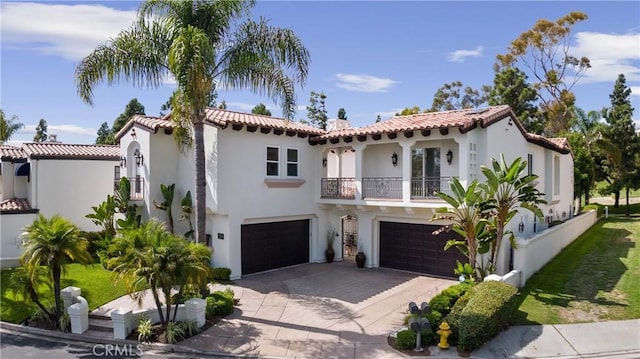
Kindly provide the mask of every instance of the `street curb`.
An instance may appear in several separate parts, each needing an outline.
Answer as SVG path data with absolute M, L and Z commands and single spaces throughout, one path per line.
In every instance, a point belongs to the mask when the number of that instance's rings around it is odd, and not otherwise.
M 0 332 L 10 332 L 27 334 L 35 337 L 57 339 L 63 339 L 67 341 L 72 341 L 85 344 L 92 344 L 133 345 L 131 346 L 142 345 L 145 350 L 149 350 L 187 354 L 194 354 L 212 356 L 222 356 L 227 357 L 231 356 L 238 357 L 247 357 L 252 358 L 256 356 L 240 355 L 229 353 L 199 350 L 175 344 L 151 343 L 144 343 L 137 341 L 124 339 L 122 340 L 105 337 L 97 337 L 71 333 L 65 333 L 57 331 L 31 327 L 0 321 Z

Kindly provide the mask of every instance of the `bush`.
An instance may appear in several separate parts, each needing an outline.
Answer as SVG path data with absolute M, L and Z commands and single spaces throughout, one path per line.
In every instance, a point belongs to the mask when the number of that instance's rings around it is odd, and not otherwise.
M 458 333 L 460 314 L 469 301 L 474 292 L 473 288 L 468 291 L 461 297 L 456 302 L 448 315 L 442 319 L 442 322 L 447 322 L 451 329 L 451 333 L 449 337 L 449 342 L 455 345 L 457 343 Z
M 432 298 L 429 303 L 432 311 L 436 311 L 442 314 L 442 316 L 446 316 L 451 310 L 456 301 L 470 289 L 474 285 L 468 282 L 463 282 L 447 288 Z
M 423 316 L 428 319 L 431 326 L 432 331 L 434 332 L 438 330 L 438 327 L 442 320 L 443 316 L 439 311 L 433 311 L 432 309 L 432 312 L 428 314 Z
M 220 267 L 216 267 L 218 268 L 213 268 L 211 271 L 211 276 L 212 280 L 230 281 L 231 270 L 228 268 Z
M 595 210 L 596 212 L 597 218 L 599 218 L 604 215 L 604 206 L 597 203 L 593 203 L 595 204 L 590 204 L 583 207 L 581 211 L 581 213 L 585 213 L 590 211 L 591 210 Z
M 478 348 L 487 341 L 497 335 L 502 329 L 506 327 L 514 308 L 517 289 L 509 284 L 493 281 L 489 281 L 478 284 L 475 288 L 466 305 L 461 311 L 457 320 L 458 326 L 458 345 L 462 350 L 471 351 Z
M 166 339 L 169 344 L 172 344 L 184 338 L 185 334 L 185 329 L 180 323 L 174 322 L 168 322 L 166 328 L 165 333 Z
M 104 231 L 81 231 L 80 234 L 81 237 L 87 239 L 88 243 L 87 251 L 89 252 L 94 259 L 99 260 L 101 256 L 101 252 L 103 252 L 107 250 L 111 240 Z
M 194 289 L 195 290 L 190 290 L 184 291 L 180 296 L 180 292 L 175 294 L 171 297 L 171 304 L 175 305 L 176 303 L 179 304 L 183 304 L 188 300 L 192 299 L 193 298 L 202 298 L 202 297 L 198 290 Z
M 233 313 L 234 309 L 234 292 L 228 288 L 224 291 L 216 291 L 209 295 L 206 299 L 207 303 L 206 308 L 206 316 L 225 316 Z
M 138 317 L 137 329 L 138 337 L 138 341 L 143 342 L 148 342 L 151 336 L 152 332 L 152 323 L 150 319 L 143 316 Z
M 399 349 L 405 350 L 414 349 L 416 345 L 416 335 L 413 331 L 406 329 L 408 330 L 403 330 L 397 333 L 396 344 Z

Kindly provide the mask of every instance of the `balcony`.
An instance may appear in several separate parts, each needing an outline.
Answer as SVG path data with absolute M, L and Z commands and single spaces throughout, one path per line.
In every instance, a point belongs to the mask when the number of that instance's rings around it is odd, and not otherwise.
M 452 179 L 451 177 L 414 177 L 411 181 L 411 200 L 426 200 L 441 199 L 437 196 L 437 192 L 442 192 L 451 196 L 450 184 Z
M 363 199 L 373 199 L 396 200 L 402 200 L 402 177 L 370 177 L 368 178 L 363 178 L 362 181 Z
M 321 198 L 342 199 L 355 199 L 356 188 L 355 183 L 355 178 L 321 178 Z
M 138 177 L 129 177 L 128 179 L 131 185 L 130 190 L 130 201 L 139 201 L 144 200 L 144 178 Z M 121 180 L 117 177 L 114 181 L 114 191 L 117 191 Z

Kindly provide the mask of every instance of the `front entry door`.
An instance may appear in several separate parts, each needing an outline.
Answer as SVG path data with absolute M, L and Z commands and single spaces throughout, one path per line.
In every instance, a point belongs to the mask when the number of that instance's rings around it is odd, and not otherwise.
M 343 252 L 342 254 L 343 260 L 355 261 L 355 257 L 358 251 L 358 236 L 357 232 L 358 224 L 357 218 L 349 215 L 342 218 L 342 236 Z

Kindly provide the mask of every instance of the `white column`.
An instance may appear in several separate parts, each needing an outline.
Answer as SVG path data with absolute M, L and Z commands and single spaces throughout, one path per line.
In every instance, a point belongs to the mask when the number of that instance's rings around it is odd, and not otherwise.
M 133 329 L 133 318 L 132 311 L 120 308 L 111 312 L 111 316 L 113 325 L 113 329 L 114 339 L 126 339 Z
M 404 142 L 404 141 L 399 144 L 402 146 L 402 179 L 402 195 L 403 203 L 408 204 L 411 200 L 411 185 L 412 163 L 412 159 L 411 154 L 412 148 L 415 144 L 415 141 L 408 142 Z
M 362 189 L 363 167 L 363 163 L 364 151 L 367 145 L 359 144 L 353 146 L 355 150 L 355 175 L 356 197 L 356 201 L 361 200 L 362 198 Z
M 81 334 L 88 330 L 89 325 L 88 316 L 88 304 L 85 298 L 78 296 L 76 299 L 77 303 L 73 304 L 67 308 L 68 313 L 70 318 L 71 325 L 71 329 L 72 333 L 77 334 Z
M 62 289 L 60 293 L 64 303 L 64 307 L 66 311 L 74 302 L 74 298 L 81 295 L 81 289 L 76 287 L 70 286 L 63 289 Z
M 185 305 L 187 320 L 191 321 L 195 321 L 200 328 L 205 324 L 206 320 L 205 316 L 206 304 L 206 300 L 198 298 L 193 298 L 184 302 Z

